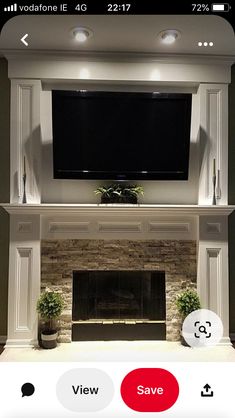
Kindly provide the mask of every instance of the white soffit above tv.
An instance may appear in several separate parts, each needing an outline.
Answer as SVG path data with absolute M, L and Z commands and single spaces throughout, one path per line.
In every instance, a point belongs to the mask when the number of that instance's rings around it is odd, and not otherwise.
M 25 52 L 42 51 L 66 52 L 101 53 L 168 54 L 180 54 L 221 56 L 235 56 L 235 38 L 232 26 L 223 18 L 213 15 L 194 16 L 190 15 L 186 16 L 160 15 L 118 15 L 56 16 L 20 15 L 9 20 L 2 29 L 0 41 L 0 50 L 21 50 Z M 86 42 L 78 43 L 72 34 L 72 29 L 80 26 L 90 28 L 94 34 Z M 167 44 L 162 41 L 159 34 L 167 29 L 179 31 L 181 37 L 171 44 Z M 20 39 L 27 32 L 29 45 L 27 49 Z M 204 48 L 204 42 L 208 42 L 208 46 Z M 198 46 L 198 42 L 202 42 L 203 46 Z M 213 42 L 213 46 L 209 47 L 209 42 Z

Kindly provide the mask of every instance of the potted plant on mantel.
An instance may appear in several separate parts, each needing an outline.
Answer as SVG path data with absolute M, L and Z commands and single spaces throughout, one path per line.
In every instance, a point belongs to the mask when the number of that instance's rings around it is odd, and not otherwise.
M 108 186 L 102 186 L 98 188 L 94 191 L 96 195 L 101 194 L 101 203 L 124 203 L 137 204 L 138 200 L 138 195 L 142 195 L 144 194 L 143 187 L 141 186 L 135 185 L 131 185 L 124 183 L 115 183 Z
M 47 290 L 41 294 L 37 302 L 37 311 L 40 315 L 42 319 L 43 323 L 41 334 L 41 344 L 43 348 L 49 349 L 56 348 L 57 344 L 58 329 L 57 324 L 58 319 L 62 312 L 64 306 L 64 302 L 63 298 L 61 294 L 53 291 Z
M 187 289 L 177 296 L 176 301 L 176 305 L 180 314 L 182 319 L 181 330 L 181 344 L 185 346 L 189 346 L 185 340 L 182 334 L 182 326 L 185 319 L 190 313 L 201 308 L 201 305 L 199 297 L 196 291 L 192 289 Z

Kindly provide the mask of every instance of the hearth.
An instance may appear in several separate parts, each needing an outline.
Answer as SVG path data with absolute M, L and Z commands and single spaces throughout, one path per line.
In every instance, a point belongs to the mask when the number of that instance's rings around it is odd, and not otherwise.
M 72 333 L 72 340 L 87 340 L 154 339 L 166 339 L 166 328 L 165 324 L 166 318 L 165 273 L 157 271 L 128 271 L 73 271 L 73 278 Z

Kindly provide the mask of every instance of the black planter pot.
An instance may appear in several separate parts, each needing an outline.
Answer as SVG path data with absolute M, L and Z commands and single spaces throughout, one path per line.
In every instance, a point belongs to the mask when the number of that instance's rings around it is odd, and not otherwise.
M 137 204 L 137 196 L 123 196 L 119 197 L 119 196 L 112 197 L 108 197 L 104 195 L 102 196 L 101 197 L 101 203 L 107 203 L 105 204 L 111 203 L 128 204 Z
M 50 333 L 46 332 L 41 332 L 41 346 L 45 349 L 52 349 L 57 347 L 57 342 L 58 332 L 56 331 L 54 331 Z

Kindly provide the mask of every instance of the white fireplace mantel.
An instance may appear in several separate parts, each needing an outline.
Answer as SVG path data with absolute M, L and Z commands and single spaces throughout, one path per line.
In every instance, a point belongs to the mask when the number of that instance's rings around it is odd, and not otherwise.
M 186 205 L 126 204 L 1 204 L 11 216 L 12 229 L 12 241 L 17 237 L 21 240 L 24 233 L 26 241 L 35 229 L 35 224 L 40 232 L 40 239 L 68 239 L 72 237 L 77 239 L 177 239 L 200 240 L 200 235 L 210 240 L 227 240 L 227 217 L 235 210 L 235 206 L 222 205 L 214 206 Z M 202 231 L 202 220 L 204 220 Z
M 217 206 L 207 205 L 167 205 L 145 204 L 139 204 L 135 205 L 131 204 L 14 204 L 2 203 L 1 205 L 9 214 L 20 215 L 63 215 L 67 216 L 72 215 L 96 215 L 107 214 L 115 216 L 120 214 L 125 215 L 136 215 L 140 216 L 151 215 L 199 215 L 206 215 L 211 216 L 216 215 L 229 216 L 235 209 L 235 205 L 221 205 Z

